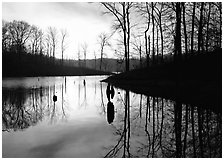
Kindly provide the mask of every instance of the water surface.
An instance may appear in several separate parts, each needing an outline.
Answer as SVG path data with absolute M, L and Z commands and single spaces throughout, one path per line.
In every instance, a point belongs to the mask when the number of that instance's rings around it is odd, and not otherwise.
M 3 79 L 2 86 L 2 144 L 2 153 L 3 157 L 105 157 L 221 157 L 221 143 L 222 139 L 221 134 L 221 114 L 193 106 L 176 102 L 158 97 L 152 97 L 134 93 L 110 86 L 109 88 L 114 88 L 114 97 L 109 99 L 107 93 L 108 84 L 99 82 L 107 76 L 72 76 L 70 77 L 45 77 L 23 78 L 15 78 Z M 53 101 L 53 95 L 57 95 L 57 101 Z

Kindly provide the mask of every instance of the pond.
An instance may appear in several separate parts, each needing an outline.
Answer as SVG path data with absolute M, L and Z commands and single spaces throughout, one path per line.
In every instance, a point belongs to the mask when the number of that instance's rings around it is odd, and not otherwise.
M 114 87 L 106 83 L 99 82 L 107 77 L 105 76 L 71 76 L 69 77 L 55 77 L 11 78 L 3 79 L 2 84 L 2 154 L 3 158 L 31 157 L 32 158 L 54 158 L 73 157 L 77 158 L 117 157 L 192 157 L 222 157 L 222 117 L 221 113 L 214 113 L 213 111 L 172 101 L 161 97 L 151 97 Z

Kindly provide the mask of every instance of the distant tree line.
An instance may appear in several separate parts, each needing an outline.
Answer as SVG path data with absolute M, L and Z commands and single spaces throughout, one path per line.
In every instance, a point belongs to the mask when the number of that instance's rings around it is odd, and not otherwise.
M 24 21 L 19 21 L 15 20 L 11 22 L 8 22 L 3 20 L 2 23 L 2 50 L 3 54 L 8 53 L 14 53 L 20 55 L 24 53 L 27 53 L 37 55 L 44 55 L 54 60 L 55 59 L 56 49 L 59 45 L 60 46 L 61 52 L 61 62 L 63 63 L 65 48 L 66 50 L 66 42 L 65 42 L 68 35 L 67 30 L 63 29 L 59 31 L 54 27 L 48 27 L 46 33 L 41 29 L 35 25 L 31 25 Z
M 120 42 L 119 49 L 116 53 L 119 56 L 124 58 L 126 65 L 126 71 L 129 71 L 129 58 L 133 56 L 139 56 L 140 62 L 139 66 L 142 66 L 142 57 L 146 57 L 146 66 L 164 63 L 164 54 L 172 55 L 174 61 L 180 61 L 187 58 L 190 54 L 197 53 L 206 53 L 217 48 L 221 48 L 222 40 L 222 2 L 143 2 L 139 3 L 131 2 L 103 2 L 102 5 L 106 9 L 103 14 L 111 14 L 114 18 L 114 22 L 113 29 L 119 32 L 122 39 Z
M 104 58 L 106 57 L 106 48 L 109 47 L 114 50 L 114 54 L 118 59 L 117 63 L 121 64 L 125 63 L 126 72 L 130 69 L 130 58 L 138 58 L 140 67 L 161 64 L 171 57 L 173 60 L 178 61 L 185 59 L 193 53 L 205 53 L 221 47 L 222 41 L 222 2 L 143 2 L 139 3 L 135 2 L 102 2 L 103 10 L 104 14 L 111 14 L 114 19 L 112 34 L 102 33 L 98 37 L 97 42 L 99 45 L 99 54 L 100 62 L 97 67 L 95 62 L 95 67 L 101 70 L 106 67 L 105 66 Z M 50 27 L 45 31 L 34 25 L 31 25 L 23 21 L 17 21 L 7 22 L 3 20 L 2 23 L 2 53 L 15 53 L 19 55 L 23 53 L 28 53 L 36 55 L 45 55 L 54 62 L 56 53 L 61 55 L 61 64 L 64 64 L 65 51 L 67 47 L 66 42 L 68 34 L 66 30 L 59 30 L 54 27 Z M 84 43 L 79 46 L 76 54 L 78 58 L 78 62 L 79 66 L 85 67 L 88 47 L 88 43 Z M 115 32 L 121 37 L 117 42 L 117 48 L 113 48 L 109 40 Z M 97 55 L 93 50 L 95 61 L 97 60 Z M 84 61 L 81 60 L 83 56 Z

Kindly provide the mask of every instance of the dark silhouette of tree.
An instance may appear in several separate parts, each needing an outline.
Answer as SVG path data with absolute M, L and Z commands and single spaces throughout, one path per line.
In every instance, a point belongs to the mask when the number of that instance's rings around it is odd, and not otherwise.
M 200 14 L 199 24 L 198 39 L 198 52 L 199 54 L 202 48 L 202 52 L 204 50 L 203 47 L 204 49 L 203 42 L 203 33 L 202 35 L 203 27 L 203 14 L 204 2 L 201 3 Z
M 125 60 L 125 65 L 126 71 L 129 71 L 129 53 L 130 47 L 129 49 L 130 41 L 131 30 L 130 21 L 130 10 L 133 4 L 132 2 L 118 2 L 120 3 L 115 2 L 111 3 L 107 2 L 102 2 L 102 5 L 109 11 L 104 13 L 107 13 L 112 14 L 116 19 L 118 23 L 115 27 L 116 29 L 120 29 L 121 27 L 123 34 L 123 40 Z
M 195 14 L 196 2 L 194 2 L 193 5 L 193 10 L 192 19 L 192 23 L 191 36 L 191 54 L 193 54 L 194 46 L 194 30 L 195 18 Z
M 80 48 L 78 47 L 77 55 L 78 61 L 78 66 L 81 67 L 81 57 Z
M 62 64 L 63 66 L 64 53 L 66 48 L 65 39 L 66 41 L 66 36 L 68 36 L 68 33 L 66 29 L 62 29 L 61 32 L 61 49 L 62 57 L 61 62 L 62 60 Z
M 161 61 L 163 64 L 163 53 L 164 47 L 163 42 L 164 44 L 163 35 L 162 21 L 162 17 L 163 9 L 164 5 L 162 1 L 160 4 L 160 8 L 159 9 L 156 5 L 155 7 L 156 11 L 155 13 L 157 14 L 158 19 L 158 23 L 160 31 L 161 46 Z
M 151 8 L 152 22 L 152 63 L 155 64 L 155 41 L 154 43 L 155 39 L 155 22 L 154 11 L 154 7 L 155 3 L 154 5 L 152 1 L 151 3 Z
M 105 33 L 101 33 L 98 38 L 99 38 L 98 41 L 98 42 L 100 45 L 100 70 L 102 70 L 102 67 L 103 59 L 105 52 L 104 54 L 104 49 L 106 46 L 110 46 L 109 39 L 110 37 Z
M 210 21 L 211 9 L 211 7 L 212 3 L 208 3 L 209 6 L 208 9 L 207 21 L 206 28 L 206 51 L 208 54 L 208 50 L 209 36 L 209 29 L 210 23 L 209 25 Z
M 2 49 L 3 53 L 7 51 L 9 51 L 10 48 L 12 44 L 10 43 L 12 43 L 11 40 L 10 35 L 8 30 L 9 24 L 9 22 L 2 20 Z
M 94 60 L 95 66 L 94 64 L 95 71 L 97 69 L 96 64 L 96 59 L 97 61 L 96 56 L 96 52 L 94 50 Z
M 185 17 L 185 2 L 180 3 L 182 4 L 183 14 L 183 22 L 184 32 L 185 46 L 185 57 L 187 57 L 188 51 L 188 42 L 187 31 Z
M 87 53 L 88 45 L 85 41 L 81 46 L 83 51 L 84 61 L 84 67 L 86 67 L 86 57 Z
M 174 56 L 176 57 L 174 57 L 176 62 L 179 62 L 181 59 L 182 52 L 181 47 L 181 6 L 179 2 L 178 1 L 175 5 L 176 13 L 176 28 L 175 32 L 176 30 L 175 37 L 175 52 Z
M 142 47 L 143 45 L 141 40 L 141 36 L 134 36 L 133 34 L 133 39 L 134 39 L 132 43 L 131 43 L 133 47 L 134 52 L 137 52 L 137 54 L 135 55 L 139 56 L 139 65 L 141 69 L 143 66 L 143 62 L 141 61 L 143 61 L 142 57 L 143 51 Z
M 20 54 L 22 53 L 20 52 L 24 52 L 24 50 L 25 44 L 30 37 L 33 31 L 31 26 L 26 22 L 22 21 L 18 21 L 14 20 L 13 22 L 9 22 L 8 27 L 8 32 L 12 41 L 12 46 L 13 44 L 16 48 L 16 52 Z
M 146 4 L 147 14 L 148 22 L 147 23 L 147 27 L 144 33 L 145 33 L 145 49 L 147 57 L 147 67 L 149 67 L 149 63 L 150 49 L 150 37 L 151 36 L 147 37 L 147 33 L 149 29 L 150 23 L 150 18 L 149 5 L 147 1 L 146 3 L 145 6 Z M 147 43 L 147 39 L 149 39 L 149 42 L 148 42 Z M 149 43 L 149 45 L 147 44 Z
M 30 40 L 31 42 L 31 47 L 32 45 L 31 52 L 32 54 L 36 54 L 40 53 L 42 46 L 42 42 L 43 34 L 42 30 L 35 26 L 32 26 L 32 31 L 33 29 Z
M 53 58 L 55 62 L 55 60 L 56 47 L 58 40 L 57 39 L 58 33 L 57 29 L 54 27 L 49 27 L 48 30 L 48 34 L 50 39 L 51 49 L 52 47 Z

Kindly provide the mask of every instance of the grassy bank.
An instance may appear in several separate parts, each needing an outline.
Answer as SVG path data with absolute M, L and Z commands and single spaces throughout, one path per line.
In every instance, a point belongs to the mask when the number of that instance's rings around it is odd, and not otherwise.
M 125 89 L 130 90 L 137 93 L 152 96 L 157 96 L 166 98 L 170 99 L 184 103 L 189 104 L 211 108 L 215 111 L 221 113 L 222 101 L 222 61 L 221 50 L 217 50 L 217 51 L 210 53 L 190 56 L 187 60 L 183 60 L 180 64 L 176 64 L 172 62 L 161 65 L 157 65 L 147 68 L 122 73 L 118 75 L 112 76 L 103 81 L 106 82 L 111 83 L 116 86 Z

